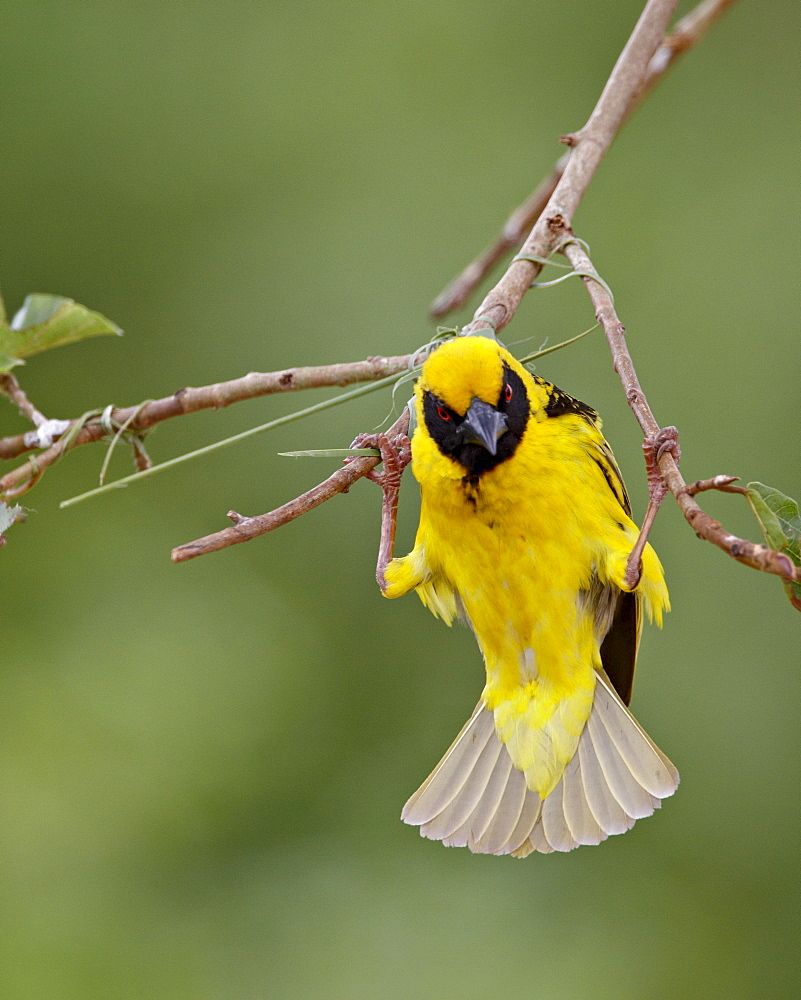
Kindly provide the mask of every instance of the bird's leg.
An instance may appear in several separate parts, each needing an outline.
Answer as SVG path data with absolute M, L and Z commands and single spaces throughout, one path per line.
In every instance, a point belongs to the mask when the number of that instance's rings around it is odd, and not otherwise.
M 402 434 L 390 439 L 383 433 L 377 434 L 360 434 L 351 445 L 352 448 L 372 447 L 380 450 L 383 466 L 381 473 L 373 469 L 365 476 L 381 486 L 383 494 L 381 536 L 376 571 L 376 579 L 383 593 L 386 589 L 385 569 L 393 557 L 398 500 L 402 473 L 411 460 L 411 449 L 408 437 Z
M 678 463 L 681 453 L 678 441 L 678 432 L 675 426 L 667 426 L 644 440 L 643 445 L 649 491 L 649 502 L 638 538 L 628 558 L 624 581 L 628 589 L 634 590 L 639 582 L 642 569 L 641 558 L 652 526 L 661 503 L 668 491 L 658 466 L 659 459 L 669 451 Z

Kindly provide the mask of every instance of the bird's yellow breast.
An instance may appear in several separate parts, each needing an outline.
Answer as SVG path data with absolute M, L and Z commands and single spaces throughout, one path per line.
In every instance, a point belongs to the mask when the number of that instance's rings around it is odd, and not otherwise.
M 532 425 L 513 458 L 472 481 L 454 463 L 439 454 L 428 436 L 418 431 L 413 442 L 413 470 L 421 485 L 422 503 L 418 541 L 424 546 L 426 562 L 433 577 L 443 577 L 458 595 L 487 661 L 489 702 L 507 697 L 517 688 L 534 683 L 561 690 L 591 681 L 593 658 L 592 621 L 577 604 L 577 593 L 589 586 L 603 513 L 583 500 L 592 485 L 590 467 L 553 420 Z

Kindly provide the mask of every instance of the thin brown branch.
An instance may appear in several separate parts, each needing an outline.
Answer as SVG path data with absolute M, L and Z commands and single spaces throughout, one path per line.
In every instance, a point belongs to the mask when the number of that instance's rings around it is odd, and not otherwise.
M 511 214 L 495 242 L 489 247 L 443 290 L 430 306 L 430 316 L 440 318 L 463 305 L 479 284 L 509 251 L 518 249 L 536 221 L 543 212 L 562 176 L 570 158 L 570 153 L 566 153 L 558 160 L 549 176 L 543 179 L 532 194 Z M 666 35 L 649 62 L 643 82 L 634 95 L 625 113 L 626 118 L 632 114 L 654 86 L 681 55 L 700 41 L 715 22 L 735 0 L 704 0 L 700 4 L 679 21 L 671 32 Z
M 745 487 L 733 485 L 738 481 L 738 477 L 723 475 L 719 475 L 705 480 L 698 480 L 691 484 L 685 485 L 684 492 L 691 496 L 694 496 L 701 492 L 713 490 L 724 492 L 742 494 L 747 495 L 748 491 Z
M 411 355 L 386 357 L 372 357 L 358 362 L 293 368 L 267 373 L 252 372 L 240 378 L 197 388 L 189 387 L 181 389 L 170 396 L 129 407 L 112 409 L 110 417 L 112 426 L 126 426 L 126 432 L 134 435 L 170 418 L 208 409 L 219 409 L 244 400 L 276 393 L 318 387 L 344 386 L 360 382 L 377 380 L 407 370 Z M 79 421 L 64 421 L 58 441 L 34 458 L 0 478 L 0 494 L 10 498 L 20 495 L 32 486 L 34 481 L 67 450 L 64 434 Z M 29 433 L 0 440 L 0 458 L 11 459 L 40 446 Z M 98 417 L 85 423 L 69 445 L 69 449 L 101 440 L 108 432 Z
M 521 253 L 546 259 L 554 252 L 568 227 L 603 157 L 609 148 L 623 121 L 627 110 L 641 89 L 649 63 L 662 40 L 678 0 L 649 0 L 621 54 L 586 125 L 573 138 L 574 144 L 565 170 L 545 208 L 522 247 Z M 511 321 L 523 297 L 543 265 L 520 258 L 513 261 L 500 280 L 484 299 L 466 330 L 470 332 L 490 324 L 498 331 Z
M 0 391 L 7 395 L 11 401 L 17 408 L 22 416 L 29 420 L 37 427 L 47 422 L 46 418 L 30 401 L 14 375 L 10 373 L 1 373 L 0 378 Z
M 756 544 L 731 534 L 716 520 L 704 512 L 692 495 L 708 489 L 741 490 L 731 485 L 734 477 L 719 476 L 709 480 L 701 480 L 689 486 L 685 482 L 671 451 L 665 451 L 658 459 L 658 468 L 666 485 L 675 498 L 685 518 L 699 537 L 716 545 L 737 561 L 761 571 L 774 574 L 787 581 L 801 582 L 801 568 L 795 567 L 789 557 L 760 544 Z M 613 302 L 606 288 L 599 282 L 590 277 L 582 277 L 583 281 L 593 304 L 596 317 L 603 327 L 613 357 L 615 370 L 620 378 L 628 401 L 647 439 L 655 437 L 660 429 L 639 382 L 625 338 L 625 328 L 617 316 Z M 584 247 L 577 242 L 566 242 L 562 251 L 576 270 L 594 272 L 594 267 Z
M 558 160 L 549 176 L 545 177 L 528 198 L 512 212 L 495 242 L 487 248 L 473 261 L 434 299 L 429 308 L 430 317 L 440 319 L 463 305 L 481 282 L 510 250 L 519 248 L 528 233 L 545 208 L 563 174 L 569 158 L 568 152 Z
M 33 450 L 36 446 L 30 443 L 26 442 L 24 434 L 10 436 L 0 439 L 0 460 L 11 460 L 25 453 L 26 451 Z
M 299 517 L 339 493 L 347 492 L 352 484 L 373 470 L 382 460 L 378 457 L 354 458 L 320 484 L 297 498 L 272 511 L 253 517 L 244 517 L 231 510 L 228 515 L 234 522 L 233 526 L 177 547 L 171 553 L 172 561 L 178 563 L 246 541 L 267 533 Z M 388 439 L 407 433 L 409 426 L 409 411 L 405 407 L 403 413 L 386 433 Z

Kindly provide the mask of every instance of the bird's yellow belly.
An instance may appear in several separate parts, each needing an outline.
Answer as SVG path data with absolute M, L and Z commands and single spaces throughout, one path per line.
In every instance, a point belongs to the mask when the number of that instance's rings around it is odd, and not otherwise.
M 592 569 L 586 548 L 586 536 L 576 522 L 563 511 L 532 512 L 530 504 L 525 512 L 508 505 L 504 511 L 488 505 L 464 503 L 462 511 L 426 510 L 426 559 L 434 572 L 442 574 L 459 595 L 487 662 L 489 684 L 504 689 L 526 683 L 537 676 L 555 685 L 570 684 L 572 676 L 591 664 L 593 643 L 592 621 L 576 601 L 579 591 L 588 585 Z
M 456 508 L 460 496 L 451 492 L 452 505 L 439 504 L 434 510 L 424 510 L 427 561 L 435 574 L 441 574 L 458 595 L 485 659 L 487 683 L 482 696 L 486 707 L 495 713 L 496 728 L 517 767 L 525 772 L 531 787 L 546 795 L 573 754 L 591 708 L 595 682 L 594 667 L 600 663 L 592 618 L 578 599 L 579 591 L 587 585 L 591 571 L 584 534 L 575 518 L 548 508 L 533 512 L 529 503 L 525 512 L 508 503 L 501 509 L 488 503 L 464 501 Z

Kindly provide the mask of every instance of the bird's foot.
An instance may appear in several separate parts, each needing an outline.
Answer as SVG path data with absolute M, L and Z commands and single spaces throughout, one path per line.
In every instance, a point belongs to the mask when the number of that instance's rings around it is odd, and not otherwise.
M 362 433 L 355 438 L 350 447 L 355 448 L 374 448 L 380 451 L 383 468 L 381 472 L 374 469 L 367 473 L 365 477 L 378 484 L 385 493 L 399 490 L 402 473 L 411 460 L 411 450 L 409 438 L 405 435 L 401 434 L 389 439 L 385 433 Z M 352 461 L 357 455 L 344 459 L 346 463 Z
M 681 450 L 679 445 L 677 428 L 671 425 L 661 429 L 653 435 L 646 437 L 643 443 L 643 447 L 649 491 L 649 500 L 659 505 L 666 494 L 667 489 L 658 465 L 659 461 L 665 453 L 670 453 L 678 464 L 681 456 Z
M 383 467 L 380 473 L 373 469 L 365 476 L 381 486 L 383 492 L 381 537 L 376 570 L 376 578 L 382 591 L 386 593 L 387 585 L 385 570 L 393 555 L 397 509 L 402 473 L 411 460 L 411 449 L 408 436 L 401 434 L 389 439 L 383 432 L 379 434 L 359 434 L 352 444 L 351 448 L 375 448 L 380 451 Z
M 681 451 L 678 440 L 678 432 L 676 426 L 668 426 L 645 438 L 643 446 L 649 493 L 649 503 L 637 541 L 628 558 L 624 582 L 626 589 L 634 590 L 639 583 L 642 571 L 642 554 L 646 544 L 650 530 L 659 508 L 668 490 L 658 464 L 664 454 L 670 453 L 678 464 L 681 455 Z

